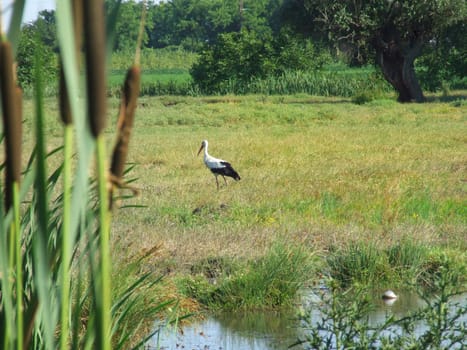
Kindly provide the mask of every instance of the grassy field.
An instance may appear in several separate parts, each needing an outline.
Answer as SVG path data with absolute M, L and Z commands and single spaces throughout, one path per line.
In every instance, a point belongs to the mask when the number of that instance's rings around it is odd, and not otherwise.
M 131 175 L 137 178 L 136 184 L 141 188 L 141 196 L 133 202 L 147 207 L 121 210 L 115 217 L 116 230 L 124 232 L 131 227 L 130 239 L 135 245 L 161 241 L 177 262 L 188 262 L 208 254 L 242 256 L 259 254 L 274 239 L 282 236 L 324 248 L 333 243 L 357 239 L 373 239 L 383 244 L 407 235 L 429 241 L 463 245 L 466 237 L 466 125 L 467 105 L 459 103 L 398 104 L 390 100 L 380 100 L 361 106 L 339 99 L 325 99 L 306 97 L 229 97 L 214 99 L 165 97 L 141 100 L 130 157 L 137 165 Z M 214 178 L 203 165 L 201 156 L 195 156 L 202 139 L 209 139 L 211 154 L 231 161 L 242 177 L 241 181 L 216 190 Z
M 410 244 L 401 248 L 417 252 L 427 247 L 447 252 L 465 262 L 467 243 L 467 199 L 466 195 L 467 145 L 467 107 L 464 94 L 459 94 L 446 102 L 433 95 L 427 104 L 398 104 L 392 99 L 381 99 L 362 105 L 352 104 L 349 99 L 313 97 L 307 95 L 270 97 L 264 96 L 235 96 L 195 98 L 166 96 L 140 98 L 129 155 L 134 167 L 128 176 L 140 190 L 139 197 L 123 200 L 114 212 L 112 233 L 117 252 L 114 256 L 115 267 L 126 263 L 129 257 L 137 257 L 151 251 L 149 269 L 172 276 L 184 276 L 196 273 L 208 261 L 231 266 L 243 261 L 256 261 L 269 254 L 273 246 L 300 247 L 315 257 L 327 258 L 340 249 L 369 247 L 359 251 L 361 256 L 368 255 L 366 263 L 373 265 L 372 257 L 386 251 L 390 263 L 403 241 Z M 231 181 L 217 191 L 214 177 L 196 154 L 203 138 L 210 141 L 210 154 L 230 161 L 243 179 L 238 182 Z M 52 144 L 61 137 L 61 127 L 54 121 L 56 112 L 50 99 L 48 137 Z M 110 99 L 110 122 L 107 128 L 109 150 L 112 146 L 118 104 L 117 99 Z M 330 269 L 343 270 L 340 266 L 354 262 L 351 253 L 348 261 L 329 260 Z

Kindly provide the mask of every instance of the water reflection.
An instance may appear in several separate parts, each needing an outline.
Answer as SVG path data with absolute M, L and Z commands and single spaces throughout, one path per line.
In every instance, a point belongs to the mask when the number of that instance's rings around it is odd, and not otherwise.
M 176 350 L 182 349 L 195 350 L 264 350 L 285 349 L 299 339 L 303 339 L 303 333 L 296 315 L 293 311 L 285 312 L 263 312 L 237 313 L 225 313 L 193 324 L 183 328 L 183 334 L 172 330 L 165 330 L 158 336 L 153 337 L 147 345 L 147 349 Z M 416 294 L 399 292 L 399 296 L 392 305 L 387 305 L 382 299 L 380 293 L 375 293 L 373 301 L 375 308 L 369 315 L 369 321 L 371 325 L 381 324 L 390 315 L 400 318 L 424 306 L 424 302 Z M 316 305 L 317 297 L 311 290 L 303 299 L 306 307 L 312 307 L 311 321 L 312 325 L 321 319 L 321 315 Z M 455 297 L 453 302 L 463 303 L 467 302 L 467 294 Z M 465 322 L 467 314 L 460 320 Z M 302 349 L 298 346 L 293 349 Z
M 391 304 L 387 303 L 387 300 L 385 300 L 380 297 L 375 297 L 373 301 L 374 306 L 374 310 L 370 313 L 369 318 L 369 322 L 373 325 L 384 322 L 387 317 L 394 315 L 397 319 L 407 315 L 409 313 L 417 310 L 423 308 L 425 304 L 423 300 L 415 293 L 407 292 L 402 292 L 400 296 L 396 299 L 389 300 L 393 303 Z
M 188 326 L 183 329 L 183 334 L 167 330 L 161 333 L 159 337 L 154 337 L 148 347 L 150 349 L 159 349 L 164 350 L 185 349 L 221 350 L 246 349 L 256 350 L 279 349 L 285 349 L 295 341 L 301 331 L 298 328 L 298 322 L 294 312 L 266 312 L 262 311 L 253 313 L 225 313 Z

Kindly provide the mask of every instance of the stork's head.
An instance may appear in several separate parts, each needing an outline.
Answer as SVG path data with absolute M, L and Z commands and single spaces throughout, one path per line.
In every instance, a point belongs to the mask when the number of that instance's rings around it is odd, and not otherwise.
M 205 147 L 206 149 L 208 145 L 208 141 L 207 140 L 203 140 L 201 144 L 201 146 L 197 154 L 198 156 Z

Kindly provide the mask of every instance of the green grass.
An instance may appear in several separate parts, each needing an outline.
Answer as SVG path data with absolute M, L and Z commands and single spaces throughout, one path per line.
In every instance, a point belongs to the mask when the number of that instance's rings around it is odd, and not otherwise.
M 187 70 L 179 69 L 159 69 L 157 70 L 144 71 L 141 80 L 141 94 L 150 96 L 159 95 L 186 95 L 193 91 L 191 76 Z M 121 85 L 125 75 L 126 71 L 115 70 L 110 72 L 108 79 L 108 85 L 109 95 L 114 96 L 119 96 L 121 91 Z
M 396 242 L 385 248 L 379 247 L 376 241 L 367 242 L 363 241 L 350 242 L 347 246 L 332 247 L 326 257 L 327 265 L 326 269 L 331 277 L 343 287 L 347 288 L 355 284 L 376 288 L 390 288 L 411 289 L 419 287 L 435 288 L 437 280 L 441 269 L 448 268 L 453 275 L 464 276 L 467 268 L 466 262 L 467 257 L 465 253 L 429 245 L 423 242 L 414 241 L 409 238 L 405 238 L 400 241 Z
M 146 242 L 163 242 L 166 256 L 173 260 L 177 271 L 184 273 L 204 257 L 211 256 L 251 261 L 265 255 L 272 244 L 283 238 L 291 242 L 300 241 L 311 250 L 326 250 L 331 246 L 345 246 L 349 240 L 375 243 L 377 251 L 392 247 L 402 239 L 409 238 L 418 243 L 464 250 L 466 241 L 465 190 L 462 175 L 465 170 L 465 107 L 439 102 L 422 105 L 400 105 L 391 100 L 377 100 L 364 105 L 356 105 L 344 99 L 314 97 L 300 95 L 271 97 L 264 96 L 192 98 L 168 97 L 143 99 L 136 125 L 137 140 L 129 158 L 138 164 L 134 171 L 142 191 L 137 203 L 145 204 L 147 208 L 122 211 L 115 219 L 115 232 L 133 232 L 128 236 L 143 248 Z M 230 160 L 242 177 L 241 182 L 233 182 L 217 191 L 214 178 L 195 154 L 203 138 L 210 140 L 210 154 Z M 387 260 L 377 276 L 386 282 L 393 275 L 385 276 Z
M 278 76 L 272 76 L 264 78 L 253 78 L 247 83 L 234 80 L 225 81 L 219 89 L 209 93 L 221 95 L 232 94 L 242 95 L 249 94 L 280 95 L 288 95 L 302 93 L 325 96 L 337 96 L 350 97 L 355 95 L 355 102 L 362 103 L 369 102 L 379 97 L 391 94 L 393 90 L 382 78 L 373 71 L 362 69 L 347 71 L 332 71 L 306 72 L 294 71 L 286 72 Z M 194 83 L 188 69 L 176 68 L 168 69 L 146 69 L 143 76 L 141 94 L 147 96 L 175 95 L 192 96 L 198 96 L 206 92 L 199 89 Z M 124 75 L 124 71 L 118 70 L 112 70 L 109 79 L 109 85 L 110 95 L 117 96 L 119 92 L 118 87 Z
M 141 66 L 143 70 L 151 71 L 160 70 L 179 70 L 188 71 L 197 58 L 197 54 L 178 48 L 171 48 L 153 49 L 143 48 L 141 55 Z M 134 52 L 114 52 L 111 57 L 110 66 L 110 70 L 126 70 L 133 62 L 134 56 Z

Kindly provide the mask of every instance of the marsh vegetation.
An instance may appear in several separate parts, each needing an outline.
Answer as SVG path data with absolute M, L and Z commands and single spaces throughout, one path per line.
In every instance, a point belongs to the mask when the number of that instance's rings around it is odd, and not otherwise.
M 2 97 L 2 164 L 4 201 L 0 207 L 0 346 L 6 349 L 142 348 L 146 338 L 167 323 L 183 321 L 187 316 L 220 311 L 273 310 L 294 306 L 301 290 L 322 284 L 331 291 L 321 300 L 332 308 L 323 310 L 322 326 L 332 338 L 325 339 L 316 327 L 302 341 L 316 346 L 353 346 L 356 341 L 376 347 L 398 341 L 410 347 L 418 338 L 379 338 L 360 322 L 366 311 L 366 300 L 358 297 L 371 289 L 407 289 L 439 293 L 429 309 L 395 323 L 406 330 L 419 320 L 428 322 L 428 332 L 421 339 L 423 346 L 455 345 L 465 334 L 465 307 L 446 313 L 449 298 L 465 291 L 467 262 L 466 161 L 467 108 L 465 90 L 451 91 L 451 87 L 465 88 L 464 39 L 449 33 L 462 27 L 466 8 L 461 1 L 442 2 L 447 14 L 458 8 L 454 15 L 435 19 L 437 37 L 416 74 L 435 69 L 434 79 L 424 79 L 434 93 L 403 94 L 398 84 L 390 88 L 382 73 L 367 64 L 374 63 L 366 53 L 353 68 L 349 67 L 364 40 L 339 55 L 326 40 L 314 43 L 286 25 L 279 32 L 275 17 L 263 22 L 252 16 L 244 23 L 235 6 L 226 10 L 229 28 L 217 28 L 210 41 L 191 40 L 193 52 L 183 50 L 190 37 L 177 38 L 179 46 L 159 49 L 146 45 L 160 10 L 173 9 L 161 4 L 109 1 L 105 10 L 103 1 L 57 2 L 57 13 L 42 12 L 37 22 L 20 27 L 24 1 L 14 2 L 10 29 L 0 37 L 0 90 Z M 202 139 L 209 139 L 211 154 L 230 160 L 241 175 L 241 181 L 216 188 L 215 180 L 195 154 Z M 134 32 L 123 34 L 116 15 L 120 10 Z M 443 70 L 436 55 L 444 55 L 445 40 L 452 48 Z M 406 20 L 408 24 L 427 9 L 416 5 Z M 418 101 L 424 104 L 396 103 L 398 89 L 400 101 Z M 224 33 L 239 21 L 240 29 Z M 384 23 L 385 1 L 379 8 Z

